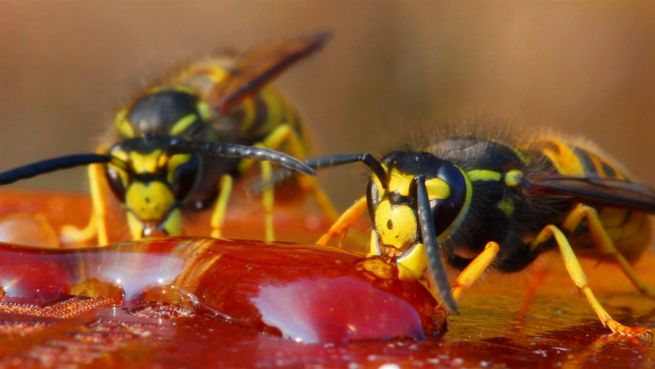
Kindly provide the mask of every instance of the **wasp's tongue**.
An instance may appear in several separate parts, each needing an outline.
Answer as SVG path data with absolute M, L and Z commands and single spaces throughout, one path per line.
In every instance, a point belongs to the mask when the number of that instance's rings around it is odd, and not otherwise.
M 145 223 L 142 232 L 142 237 L 144 238 L 157 237 L 162 237 L 167 236 L 169 235 L 167 231 L 163 228 L 161 224 Z

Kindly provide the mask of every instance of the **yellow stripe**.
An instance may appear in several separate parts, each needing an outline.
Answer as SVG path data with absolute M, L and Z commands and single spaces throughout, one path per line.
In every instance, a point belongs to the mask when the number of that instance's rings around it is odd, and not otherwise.
M 499 181 L 502 177 L 502 173 L 496 171 L 483 169 L 475 169 L 466 172 L 470 180 L 474 182 L 479 181 Z
M 167 179 L 169 183 L 173 183 L 177 169 L 182 165 L 188 162 L 191 158 L 191 154 L 175 154 L 177 155 L 172 155 L 168 161 L 167 166 Z
M 120 135 L 121 135 L 125 138 L 131 138 L 135 136 L 134 130 L 130 122 L 126 119 L 127 112 L 126 108 L 120 110 L 117 114 L 115 118 L 115 125 Z
M 395 191 L 404 196 L 409 196 L 409 191 L 413 176 L 404 173 L 395 169 L 391 169 L 389 173 L 388 190 L 391 192 Z
M 186 115 L 179 120 L 173 125 L 169 131 L 170 135 L 178 135 L 182 133 L 194 123 L 196 122 L 197 118 L 197 117 L 194 112 Z
M 505 184 L 509 187 L 513 187 L 517 186 L 522 182 L 523 178 L 524 175 L 522 171 L 516 169 L 508 171 L 505 175 Z
M 594 166 L 596 172 L 599 176 L 603 177 L 607 177 L 607 174 L 604 169 L 602 163 L 601 159 L 596 155 L 590 152 L 586 152 L 591 161 Z
M 198 111 L 203 122 L 206 122 L 210 120 L 214 117 L 214 113 L 212 109 L 209 104 L 201 100 L 197 103 L 196 107 Z
M 206 69 L 206 73 L 207 77 L 215 83 L 220 83 L 224 81 L 227 77 L 229 73 L 223 68 L 221 67 L 214 67 Z
M 551 140 L 545 140 L 545 147 L 542 148 L 542 152 L 546 157 L 550 159 L 553 164 L 556 168 L 559 174 L 578 176 L 584 176 L 585 174 L 583 165 L 572 149 L 564 143 Z M 556 151 L 548 147 L 548 144 L 556 146 L 558 150 Z
M 127 162 L 129 159 L 128 154 L 124 151 L 116 149 L 117 150 L 113 150 L 112 149 L 111 156 L 116 158 L 120 160 L 120 161 Z
M 513 214 L 515 209 L 513 201 L 509 198 L 505 197 L 504 198 L 496 204 L 497 208 L 501 210 L 505 215 L 510 216 Z
M 426 180 L 425 183 L 428 194 L 429 200 L 438 200 L 445 199 L 449 197 L 451 192 L 450 187 L 445 181 L 439 178 L 431 178 L 433 179 Z
M 188 86 L 179 84 L 179 85 L 174 86 L 174 89 L 177 91 L 186 93 L 192 95 L 196 95 L 196 91 L 190 87 Z
M 142 154 L 137 152 L 133 152 L 129 153 L 129 157 L 132 164 L 133 170 L 137 173 L 154 173 L 158 170 L 159 158 L 163 152 L 158 149 L 150 153 L 146 154 Z
M 389 191 L 395 191 L 404 196 L 409 196 L 410 188 L 415 176 L 406 174 L 395 169 L 392 169 L 389 176 L 388 187 Z M 425 181 L 426 188 L 430 199 L 446 199 L 450 194 L 450 187 L 445 181 L 439 178 L 433 178 Z M 375 183 L 379 183 L 377 177 L 373 176 Z M 381 190 L 381 187 L 377 188 Z

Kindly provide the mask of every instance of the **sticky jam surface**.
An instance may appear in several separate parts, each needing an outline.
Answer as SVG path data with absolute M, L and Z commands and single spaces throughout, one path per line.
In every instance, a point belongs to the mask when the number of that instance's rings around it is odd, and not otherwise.
M 5 295 L 0 310 L 13 311 L 21 304 L 46 307 L 67 303 L 74 296 L 77 304 L 83 304 L 84 298 L 93 298 L 107 302 L 109 308 L 130 314 L 144 304 L 175 305 L 193 315 L 208 315 L 231 324 L 305 343 L 340 343 L 355 340 L 405 338 L 421 339 L 438 336 L 442 330 L 443 316 L 426 290 L 418 283 L 378 279 L 358 267 L 362 258 L 334 249 L 308 246 L 193 238 L 167 238 L 95 248 L 55 250 L 6 245 L 0 245 L 0 283 Z
M 580 368 L 587 367 L 621 368 L 654 366 L 654 347 L 609 335 L 572 285 L 557 254 L 549 255 L 524 273 L 509 275 L 492 273 L 462 295 L 460 316 L 448 317 L 447 333 L 443 314 L 419 284 L 375 278 L 360 268 L 361 257 L 341 250 L 294 243 L 267 245 L 259 242 L 218 240 L 184 237 L 135 243 L 129 242 L 101 248 L 53 249 L 0 244 L 0 283 L 6 295 L 0 300 L 0 368 L 83 368 L 350 367 L 357 368 L 404 367 L 497 367 L 522 368 L 527 366 Z M 83 197 L 48 194 L 2 192 L 0 198 L 0 238 L 15 243 L 54 244 L 52 233 L 69 221 L 81 226 L 88 217 L 88 201 Z M 591 284 L 614 316 L 625 323 L 655 328 L 654 301 L 638 295 L 614 266 L 591 261 L 583 263 Z M 321 220 L 291 207 L 279 209 L 277 229 L 284 235 L 312 239 L 321 227 Z M 240 208 L 225 225 L 233 224 L 230 236 L 257 237 L 260 222 L 257 211 Z M 655 286 L 655 257 L 650 252 L 635 266 L 648 285 Z

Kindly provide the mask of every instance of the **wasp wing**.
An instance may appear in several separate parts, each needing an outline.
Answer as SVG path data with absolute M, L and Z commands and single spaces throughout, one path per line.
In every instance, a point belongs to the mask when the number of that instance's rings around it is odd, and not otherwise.
M 655 189 L 641 184 L 613 178 L 593 177 L 584 177 L 557 175 L 550 175 L 545 177 L 526 180 L 526 190 L 532 192 L 565 197 L 593 205 L 618 207 L 650 213 L 655 213 Z
M 228 79 L 223 83 L 219 84 L 210 99 L 222 112 L 226 113 L 244 98 L 255 93 L 266 84 L 275 78 L 291 65 L 319 50 L 331 37 L 330 33 L 324 32 L 304 37 L 275 41 L 258 47 L 245 53 L 237 59 Z

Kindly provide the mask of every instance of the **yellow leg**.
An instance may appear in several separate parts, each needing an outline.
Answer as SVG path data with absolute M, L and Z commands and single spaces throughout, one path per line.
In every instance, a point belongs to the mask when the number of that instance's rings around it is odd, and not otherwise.
M 360 198 L 337 219 L 326 233 L 321 236 L 315 243 L 319 245 L 325 245 L 330 239 L 343 233 L 366 211 L 367 205 L 366 195 Z
M 211 237 L 217 238 L 221 237 L 221 231 L 225 218 L 226 211 L 233 185 L 233 178 L 227 174 L 220 177 L 218 192 L 219 190 L 219 195 L 215 203 L 211 219 Z
M 293 156 L 300 159 L 306 159 L 306 154 L 305 150 L 295 130 L 288 124 L 283 124 L 278 127 L 260 142 L 254 146 L 258 146 L 278 150 L 286 143 L 288 146 L 288 153 Z M 325 193 L 318 184 L 315 178 L 307 176 L 300 176 L 299 182 L 303 190 L 311 194 L 325 215 L 332 221 L 337 220 L 338 213 Z M 240 172 L 244 172 L 250 168 L 254 162 L 253 160 L 243 160 L 240 164 L 239 168 Z
M 262 194 L 262 204 L 264 209 L 265 221 L 265 235 L 264 239 L 266 243 L 270 243 L 274 241 L 273 209 L 274 207 L 274 189 L 268 185 Z M 262 180 L 269 184 L 272 177 L 272 169 L 270 161 L 261 161 L 261 172 Z
M 635 336 L 645 340 L 652 341 L 653 337 L 653 333 L 646 329 L 639 327 L 630 327 L 623 325 L 612 318 L 597 300 L 588 284 L 587 278 L 568 240 L 562 231 L 556 225 L 548 225 L 541 231 L 531 244 L 531 248 L 535 248 L 554 237 L 558 246 L 568 273 L 576 286 L 583 292 L 592 308 L 604 326 L 608 327 L 613 332 L 628 336 Z
M 492 241 L 487 243 L 484 250 L 474 258 L 471 262 L 460 274 L 457 278 L 452 289 L 452 293 L 455 299 L 458 300 L 463 289 L 469 289 L 473 284 L 494 261 L 500 249 L 500 247 L 498 243 Z
M 325 192 L 320 186 L 317 181 L 316 177 L 304 176 L 299 177 L 299 182 L 302 187 L 304 191 L 313 194 L 314 199 L 321 209 L 321 210 L 328 220 L 332 222 L 336 221 L 339 216 L 338 212 L 332 203 L 329 197 Z
M 92 203 L 92 213 L 91 218 L 87 226 L 83 229 L 79 229 L 71 225 L 66 225 L 61 228 L 61 238 L 63 243 L 70 244 L 78 244 L 86 242 L 97 236 L 98 245 L 103 245 L 108 244 L 108 236 L 106 226 L 106 209 L 107 205 L 101 185 L 104 170 L 102 164 L 93 164 L 88 167 L 88 174 L 90 187 L 90 191 Z
M 279 150 L 283 144 L 287 143 L 289 147 L 288 153 L 300 159 L 304 159 L 306 155 L 304 150 L 295 132 L 292 127 L 286 124 L 282 124 L 274 130 L 260 142 L 257 143 L 253 146 L 256 146 Z M 246 172 L 256 162 L 252 159 L 245 159 L 240 162 L 239 167 L 239 172 Z
M 594 208 L 583 204 L 578 204 L 568 215 L 564 222 L 563 227 L 566 231 L 570 232 L 574 231 L 583 220 L 586 219 L 589 231 L 593 239 L 595 245 L 601 253 L 612 257 L 626 276 L 636 288 L 639 292 L 655 299 L 655 292 L 648 288 L 640 279 L 632 267 L 615 246 L 601 222 L 597 212 Z

